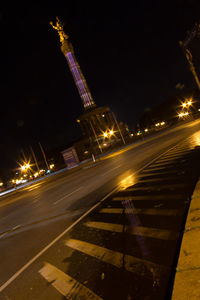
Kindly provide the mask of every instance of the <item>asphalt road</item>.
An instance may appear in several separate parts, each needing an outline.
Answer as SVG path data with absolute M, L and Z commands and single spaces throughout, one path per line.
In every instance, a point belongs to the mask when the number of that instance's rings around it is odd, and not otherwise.
M 182 143 L 186 138 L 185 146 L 180 148 L 179 153 L 184 153 L 200 145 L 200 119 L 169 129 L 158 134 L 105 157 L 93 164 L 85 165 L 78 169 L 65 172 L 39 182 L 0 198 L 0 299 L 63 299 L 64 292 L 59 288 L 51 285 L 56 279 L 50 276 L 52 272 L 61 276 L 63 282 L 67 281 L 72 282 L 72 277 L 63 278 L 63 273 L 55 266 L 59 256 L 63 258 L 63 253 L 60 249 L 61 238 L 70 233 L 70 229 L 75 230 L 84 219 L 83 214 L 88 212 L 92 207 L 115 189 L 126 187 L 127 184 L 132 186 L 141 180 L 141 175 L 144 170 L 166 152 Z M 70 294 L 67 290 L 69 299 L 92 299 L 101 299 L 100 294 L 105 300 L 109 298 L 104 290 L 108 290 L 102 286 L 102 292 L 94 293 L 95 288 L 84 290 L 89 279 L 85 280 L 81 277 L 80 281 L 84 286 L 79 286 L 80 291 L 79 296 Z M 65 262 L 78 247 L 90 249 L 93 254 L 103 249 L 92 249 L 90 243 L 78 245 L 74 238 L 69 241 L 64 251 Z M 99 226 L 103 227 L 105 222 L 99 222 L 97 226 L 95 222 L 91 220 L 87 227 Z M 172 173 L 168 171 L 168 182 L 164 185 L 170 185 L 170 179 L 175 180 Z M 80 270 L 82 274 L 87 274 L 89 270 L 85 267 Z M 111 256 L 118 259 L 113 252 L 108 252 L 105 257 Z M 48 262 L 46 269 L 41 267 L 44 261 Z M 103 281 L 105 274 L 101 271 L 101 281 Z M 39 268 L 41 276 L 38 275 L 38 264 L 41 264 Z M 106 232 L 112 230 L 109 228 L 103 228 Z M 125 299 L 132 299 L 127 293 Z M 122 209 L 116 205 L 113 209 Z M 74 265 L 79 262 L 75 258 Z M 118 258 L 122 252 L 118 251 Z M 110 201 L 109 197 L 104 202 Z M 118 299 L 123 299 L 121 295 Z M 145 299 L 139 297 L 135 299 Z M 45 260 L 42 258 L 46 255 Z

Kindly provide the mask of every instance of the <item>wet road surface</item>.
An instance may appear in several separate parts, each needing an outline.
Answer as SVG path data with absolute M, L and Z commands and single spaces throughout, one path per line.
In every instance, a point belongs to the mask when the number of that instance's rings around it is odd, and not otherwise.
M 0 299 L 65 299 L 132 299 L 164 299 L 170 295 L 180 242 L 191 195 L 198 177 L 198 168 L 200 137 L 200 129 L 199 122 L 195 121 L 179 130 L 146 142 L 141 145 L 103 161 L 92 168 L 80 170 L 71 174 L 67 177 L 63 175 L 49 182 L 44 182 L 37 186 L 31 186 L 18 193 L 6 197 L 0 202 L 1 226 L 0 244 L 1 264 L 0 278 L 1 282 L 1 290 Z M 105 198 L 106 194 L 118 186 L 120 182 L 120 190 Z M 66 187 L 68 185 L 68 194 L 60 195 Z M 89 213 L 87 212 L 97 202 L 97 206 Z M 96 202 L 100 199 L 105 201 Z

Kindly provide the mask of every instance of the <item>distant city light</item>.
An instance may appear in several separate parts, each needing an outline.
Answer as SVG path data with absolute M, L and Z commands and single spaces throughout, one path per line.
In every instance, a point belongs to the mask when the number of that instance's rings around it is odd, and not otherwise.
M 49 168 L 50 166 L 50 169 L 53 169 L 55 165 L 54 164 L 50 164 Z
M 107 134 L 109 133 L 105 132 L 103 133 L 104 137 L 107 137 L 109 135 Z
M 186 113 L 183 112 L 181 113 L 180 114 L 179 112 L 178 117 L 181 118 L 185 116 L 189 115 L 189 112 L 184 112 Z
M 163 120 L 162 122 L 158 123 L 155 124 L 156 127 L 165 125 L 165 122 Z
M 192 98 L 191 98 L 187 100 L 180 105 L 184 108 L 188 107 L 192 105 Z
M 0 187 L 4 186 L 3 185 L 3 182 L 0 182 Z
M 14 180 L 13 178 L 12 183 L 13 183 L 17 184 L 16 185 L 27 182 L 27 180 L 22 178 L 20 179 L 18 179 Z
M 109 134 L 112 135 L 114 134 L 114 131 L 112 130 L 110 130 Z
M 28 182 L 26 181 L 28 180 L 24 179 L 20 181 L 22 182 L 20 183 L 23 183 Z
M 23 163 L 25 164 L 21 166 L 21 170 L 24 171 L 30 168 L 30 164 L 28 163 Z
M 143 131 L 148 132 L 148 128 L 147 128 Z

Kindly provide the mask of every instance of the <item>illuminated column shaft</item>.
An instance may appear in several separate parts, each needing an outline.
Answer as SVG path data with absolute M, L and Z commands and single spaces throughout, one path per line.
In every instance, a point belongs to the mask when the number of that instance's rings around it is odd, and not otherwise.
M 56 16 L 56 22 L 55 26 L 51 21 L 50 24 L 58 33 L 60 38 L 61 46 L 61 50 L 66 58 L 68 62 L 71 71 L 76 85 L 77 87 L 81 98 L 85 109 L 88 109 L 96 106 L 88 87 L 79 65 L 74 55 L 73 48 L 71 44 L 68 40 L 68 36 L 64 31 L 63 25 L 61 21 Z
M 85 109 L 96 106 L 95 105 L 95 103 L 90 92 L 85 79 L 83 75 L 79 65 L 73 53 L 71 52 L 69 52 L 65 54 L 65 56 L 67 60 L 71 71 L 76 85 L 77 87 L 81 98 Z

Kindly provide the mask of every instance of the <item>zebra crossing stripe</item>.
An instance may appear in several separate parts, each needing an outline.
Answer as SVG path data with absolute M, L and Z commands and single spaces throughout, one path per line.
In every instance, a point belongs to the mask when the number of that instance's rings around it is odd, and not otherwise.
M 115 251 L 93 244 L 83 241 L 74 239 L 70 239 L 65 242 L 65 245 L 73 249 L 93 257 L 102 262 L 110 264 L 118 268 L 124 268 L 126 270 L 141 276 L 158 281 L 162 273 L 163 275 L 167 270 L 167 268 L 158 264 L 151 262 L 147 260 L 135 257 Z
M 92 291 L 59 269 L 49 263 L 45 263 L 44 267 L 39 270 L 40 275 L 43 277 L 58 291 L 69 300 L 81 299 L 84 300 L 102 300 L 102 298 L 97 295 Z
M 145 170 L 142 171 L 142 173 L 147 172 L 153 172 L 159 170 L 164 170 L 165 172 L 166 168 L 165 170 L 165 166 L 159 166 L 161 167 L 152 165 L 150 167 L 145 169 Z
M 147 200 L 163 200 L 164 195 L 167 198 L 164 200 L 175 199 L 182 199 L 183 197 L 183 195 L 181 194 L 168 194 L 167 197 L 164 193 L 162 196 L 162 194 L 160 195 L 155 195 L 151 196 L 151 199 L 149 199 L 150 197 L 149 195 L 135 196 L 117 196 L 112 198 L 112 201 L 130 201 Z
M 132 209 L 130 208 L 126 208 L 125 210 L 122 208 L 105 208 L 100 210 L 100 213 L 117 214 L 121 214 L 124 212 L 127 214 L 136 214 L 153 215 L 171 216 L 175 216 L 180 214 L 180 211 L 177 209 L 140 209 L 136 208 Z
M 160 229 L 148 227 L 138 226 L 128 226 L 119 224 L 100 222 L 96 222 L 90 221 L 83 224 L 86 226 L 92 228 L 103 230 L 120 233 L 124 232 L 128 233 L 132 235 L 136 235 L 140 236 L 153 238 L 165 240 L 173 240 L 177 239 L 179 233 L 164 229 Z
M 168 189 L 183 188 L 183 183 L 175 183 L 171 184 L 163 184 L 160 186 L 149 186 L 135 187 L 131 187 L 127 189 L 128 192 L 141 191 L 149 191 L 147 190 L 155 191 L 159 190 Z M 189 185 L 189 183 L 184 183 L 184 186 Z

